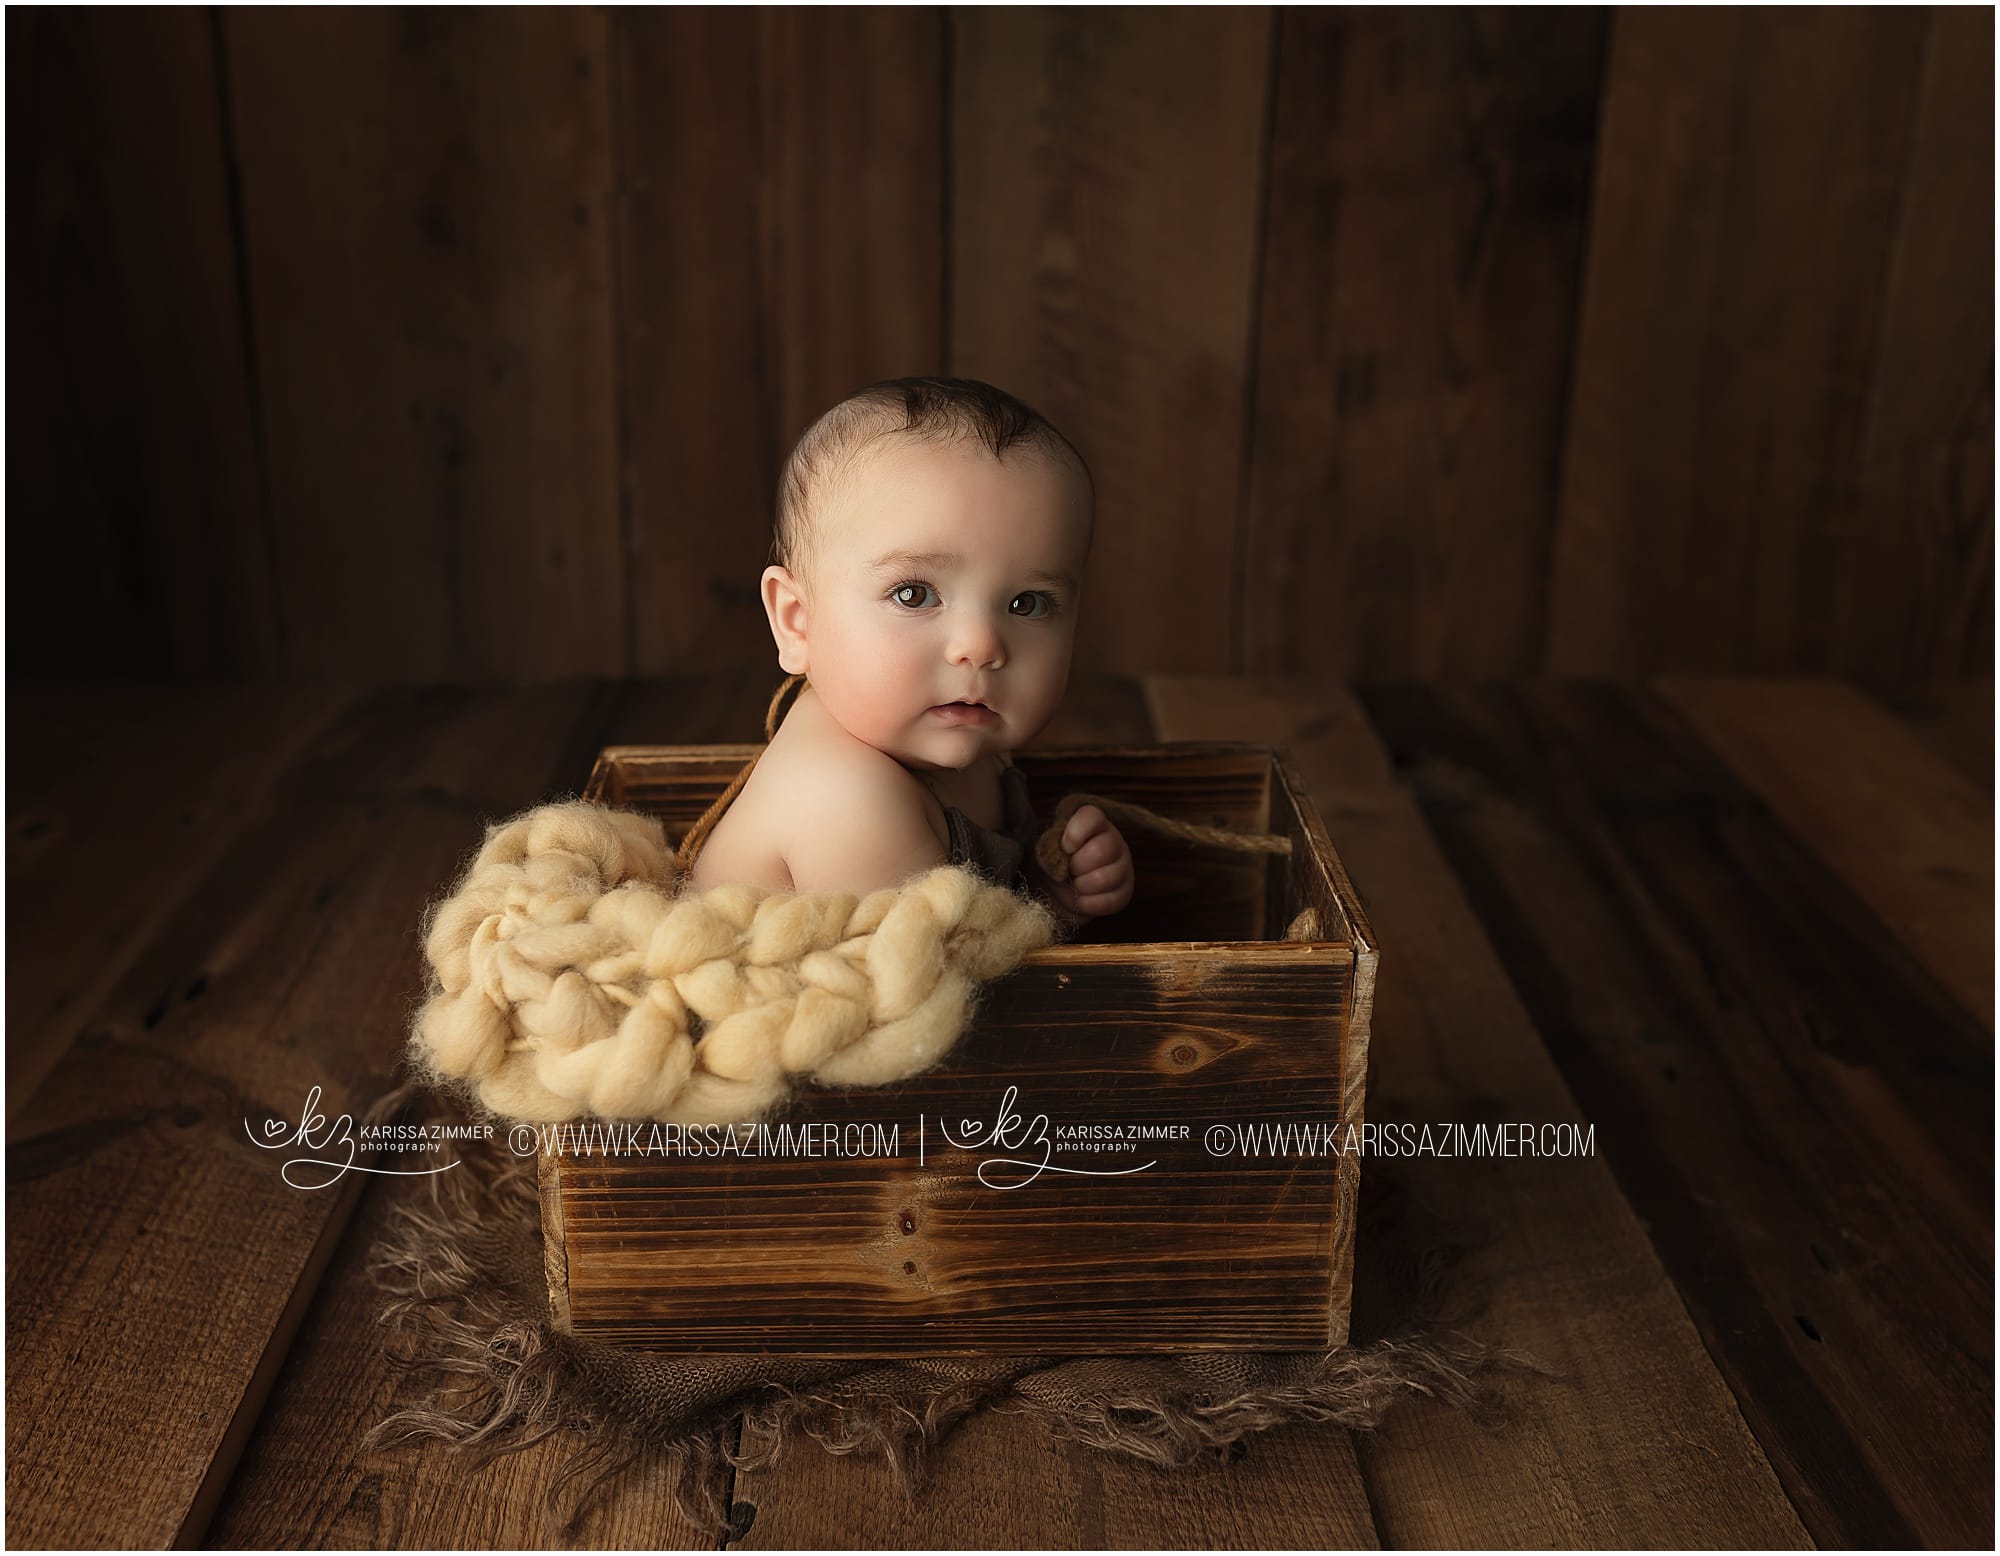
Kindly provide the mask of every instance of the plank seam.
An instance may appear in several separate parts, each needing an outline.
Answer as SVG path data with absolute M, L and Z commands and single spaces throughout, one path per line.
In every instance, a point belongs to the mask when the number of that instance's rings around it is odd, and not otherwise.
M 940 51 L 940 215 L 941 219 L 939 357 L 941 371 L 954 372 L 955 243 L 954 239 L 956 163 L 954 52 L 957 40 L 952 8 L 946 7 L 941 14 Z
M 1545 674 L 1552 670 L 1555 578 L 1565 517 L 1568 512 L 1567 493 L 1570 468 L 1570 439 L 1575 420 L 1575 400 L 1593 262 L 1604 122 L 1619 23 L 1619 12 L 1614 8 L 1606 19 L 1601 40 L 1591 142 L 1591 168 L 1579 221 L 1568 335 L 1553 446 L 1547 522 L 1541 531 L 1538 561 L 1533 574 L 1540 597 L 1535 608 L 1542 640 L 1535 667 Z
M 1243 674 L 1249 655 L 1247 640 L 1249 614 L 1246 607 L 1254 483 L 1261 330 L 1268 245 L 1284 10 L 1273 7 L 1268 13 L 1270 27 L 1265 79 L 1265 95 L 1258 162 L 1259 186 L 1252 243 L 1240 431 L 1238 485 L 1232 553 L 1228 668 L 1231 674 Z
M 290 671 L 287 623 L 283 594 L 262 387 L 256 345 L 256 315 L 249 240 L 231 97 L 227 50 L 220 7 L 211 6 L 208 19 L 217 105 L 218 133 L 231 245 L 236 265 L 236 308 L 250 424 L 250 436 L 271 608 L 276 671 Z
M 625 24 L 615 11 L 604 18 L 605 84 L 610 122 L 612 185 L 607 221 L 610 256 L 613 430 L 618 534 L 622 563 L 619 582 L 624 676 L 637 675 L 639 667 L 631 445 L 631 415 L 625 302 L 628 290 L 628 270 L 632 262 L 628 196 L 629 187 L 627 150 L 630 140 L 626 95 L 622 86 L 628 55 L 622 46 Z

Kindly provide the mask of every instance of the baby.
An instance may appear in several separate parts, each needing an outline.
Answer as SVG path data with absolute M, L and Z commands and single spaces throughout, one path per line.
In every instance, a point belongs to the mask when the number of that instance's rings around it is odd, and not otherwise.
M 838 404 L 805 432 L 787 462 L 780 485 L 773 565 L 762 574 L 762 597 L 783 670 L 808 677 L 744 787 L 700 848 L 691 877 L 698 888 L 729 882 L 803 890 L 873 891 L 948 862 L 981 864 L 996 874 L 1020 857 L 1019 885 L 1041 892 L 1073 922 L 1118 911 L 1132 899 L 1134 873 L 1128 843 L 1097 806 L 1080 807 L 1062 834 L 1072 879 L 1054 883 L 1032 859 L 1032 828 L 1023 785 L 1008 756 L 1048 725 L 1066 689 L 1093 524 L 1094 490 L 1084 462 L 1055 428 L 1014 397 L 971 379 L 910 378 L 871 385 Z

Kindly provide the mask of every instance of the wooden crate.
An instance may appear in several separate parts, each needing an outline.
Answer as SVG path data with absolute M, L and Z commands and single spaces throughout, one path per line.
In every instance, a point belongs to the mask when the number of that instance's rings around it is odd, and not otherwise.
M 1018 752 L 1044 824 L 1063 794 L 1083 790 L 1231 830 L 1276 831 L 1295 840 L 1290 858 L 1202 849 L 1135 831 L 1136 900 L 1078 942 L 1041 951 L 985 991 L 971 1028 L 939 1069 L 889 1088 L 803 1092 L 761 1135 L 739 1127 L 740 1154 L 723 1154 L 723 1131 L 653 1135 L 648 1124 L 614 1148 L 574 1137 L 540 1154 L 542 1201 L 551 1304 L 560 1328 L 641 1348 L 685 1352 L 781 1352 L 835 1356 L 1317 1349 L 1347 1339 L 1359 1159 L 1343 1128 L 1361 1123 L 1376 950 L 1371 930 L 1309 798 L 1283 754 L 1241 744 Z M 675 838 L 708 806 L 755 747 L 622 747 L 602 752 L 585 797 L 656 814 Z M 1283 938 L 1307 909 L 1309 939 Z

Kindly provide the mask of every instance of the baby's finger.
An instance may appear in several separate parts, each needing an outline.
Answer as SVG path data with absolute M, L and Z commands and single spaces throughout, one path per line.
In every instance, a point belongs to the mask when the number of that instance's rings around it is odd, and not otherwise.
M 1102 916 L 1121 910 L 1129 901 L 1132 893 L 1128 883 L 1111 890 L 1086 892 L 1079 895 L 1081 911 L 1092 916 Z
M 1080 898 L 1117 890 L 1131 880 L 1131 873 L 1122 861 L 1114 861 L 1083 874 L 1072 877 L 1071 882 Z
M 1062 835 L 1062 845 L 1067 852 L 1075 853 L 1108 825 L 1108 821 L 1101 809 L 1094 805 L 1084 805 L 1074 812 Z
M 1096 834 L 1070 854 L 1070 868 L 1072 879 L 1077 878 L 1114 861 L 1121 855 L 1120 840 L 1115 833 L 1107 831 Z

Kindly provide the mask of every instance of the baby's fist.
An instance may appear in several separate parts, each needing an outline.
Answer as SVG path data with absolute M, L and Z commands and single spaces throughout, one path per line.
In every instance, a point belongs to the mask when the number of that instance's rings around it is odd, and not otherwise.
M 1131 853 L 1125 838 L 1099 807 L 1085 804 L 1076 810 L 1064 830 L 1060 843 L 1067 858 L 1068 881 L 1050 883 L 1050 892 L 1059 905 L 1071 913 L 1085 917 L 1103 916 L 1122 910 L 1133 897 L 1134 874 Z

